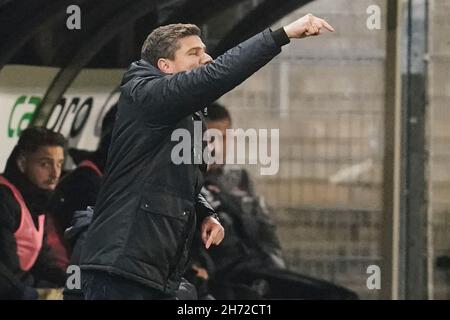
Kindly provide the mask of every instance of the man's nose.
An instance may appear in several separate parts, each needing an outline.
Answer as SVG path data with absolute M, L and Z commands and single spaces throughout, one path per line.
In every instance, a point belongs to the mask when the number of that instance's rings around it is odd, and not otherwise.
M 60 175 L 61 171 L 61 168 L 57 165 L 53 165 L 51 170 L 50 175 L 52 179 L 58 179 Z
M 213 61 L 211 56 L 209 54 L 205 53 L 204 53 L 202 61 L 202 64 L 206 65 L 207 64 L 211 63 Z

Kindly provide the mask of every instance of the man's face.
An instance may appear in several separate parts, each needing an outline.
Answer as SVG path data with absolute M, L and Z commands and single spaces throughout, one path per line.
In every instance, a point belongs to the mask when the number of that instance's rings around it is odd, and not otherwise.
M 222 142 L 220 139 L 216 139 L 212 142 L 213 146 L 211 147 L 214 151 L 215 158 L 224 160 L 221 162 L 225 163 L 226 157 L 226 147 L 227 141 L 226 130 L 230 128 L 231 124 L 229 119 L 220 119 L 222 120 L 211 121 L 207 121 L 207 129 L 215 129 L 220 131 L 222 135 Z M 209 167 L 210 170 L 214 170 L 219 168 L 223 166 L 223 164 L 212 163 Z
M 41 189 L 50 190 L 54 190 L 58 182 L 61 172 L 64 159 L 64 151 L 62 147 L 58 146 L 44 146 L 39 148 L 36 152 L 22 156 L 19 158 L 17 163 L 21 172 L 25 174 L 32 183 Z
M 206 48 L 204 44 L 201 40 L 199 36 L 191 35 L 193 36 L 184 37 L 178 40 L 179 49 L 175 51 L 174 58 L 173 60 L 167 59 L 160 59 L 160 62 L 158 62 L 158 66 L 160 69 L 162 71 L 169 74 L 173 74 L 184 71 L 189 71 L 211 62 L 212 62 L 212 58 L 205 52 Z

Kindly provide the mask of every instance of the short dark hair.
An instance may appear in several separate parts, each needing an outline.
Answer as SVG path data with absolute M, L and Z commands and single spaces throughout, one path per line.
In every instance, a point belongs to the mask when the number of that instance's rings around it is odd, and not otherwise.
M 199 37 L 201 33 L 200 30 L 196 25 L 190 24 L 171 24 L 169 25 L 161 26 L 151 32 L 144 42 L 141 52 L 141 58 L 152 64 L 153 66 L 157 67 L 157 63 L 158 59 L 163 58 L 174 59 L 175 52 L 179 47 L 178 40 L 185 37 L 195 35 Z
M 207 122 L 214 121 L 226 120 L 227 119 L 231 124 L 231 117 L 229 111 L 222 105 L 216 102 L 214 102 L 207 107 L 206 120 Z
M 62 134 L 52 131 L 44 127 L 32 127 L 24 130 L 21 134 L 19 140 L 17 144 L 19 154 L 24 155 L 36 152 L 40 147 L 53 146 L 59 146 L 64 149 L 66 146 L 66 140 Z

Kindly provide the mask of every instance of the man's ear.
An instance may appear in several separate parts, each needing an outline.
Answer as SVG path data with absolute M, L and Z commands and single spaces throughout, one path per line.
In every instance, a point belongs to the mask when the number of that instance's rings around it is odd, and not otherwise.
M 26 160 L 24 156 L 22 155 L 21 155 L 17 158 L 16 162 L 17 166 L 22 173 L 25 173 L 25 164 Z
M 171 74 L 172 72 L 172 70 L 171 65 L 169 60 L 164 58 L 159 58 L 157 62 L 157 65 L 160 70 L 164 73 Z

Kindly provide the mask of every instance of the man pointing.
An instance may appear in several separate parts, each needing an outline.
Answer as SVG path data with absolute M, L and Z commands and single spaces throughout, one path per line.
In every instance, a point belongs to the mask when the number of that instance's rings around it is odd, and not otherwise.
M 170 140 L 172 132 L 177 129 L 185 129 L 194 137 L 194 121 L 204 121 L 199 111 L 241 83 L 274 58 L 291 39 L 319 35 L 324 30 L 335 31 L 326 21 L 309 14 L 276 31 L 266 30 L 231 49 L 214 60 L 207 54 L 197 26 L 189 24 L 176 24 L 159 27 L 150 34 L 142 46 L 141 60 L 133 63 L 123 77 L 117 115 L 101 190 L 97 199 L 93 221 L 89 229 L 81 261 L 83 288 L 86 299 L 159 299 L 174 298 L 189 258 L 189 252 L 198 219 L 203 242 L 206 248 L 220 243 L 225 235 L 213 209 L 199 193 L 203 183 L 202 174 L 206 169 L 206 164 L 194 164 L 193 157 L 203 154 L 203 146 L 191 148 L 191 163 L 175 164 L 172 158 L 172 149 L 178 142 Z

